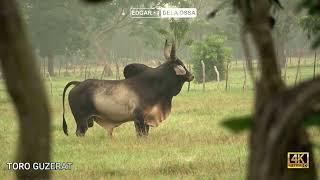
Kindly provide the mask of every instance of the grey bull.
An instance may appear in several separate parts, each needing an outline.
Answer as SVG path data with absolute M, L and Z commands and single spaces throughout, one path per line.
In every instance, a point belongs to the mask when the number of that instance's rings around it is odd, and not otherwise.
M 70 81 L 65 87 L 63 93 L 63 131 L 68 136 L 67 125 L 65 118 L 65 107 L 64 103 L 66 91 L 70 85 L 75 85 L 70 91 L 68 96 L 69 104 L 77 125 L 76 136 L 84 136 L 88 128 L 93 126 L 94 122 L 105 128 L 110 136 L 112 136 L 113 129 L 123 123 L 130 121 L 134 121 L 137 129 L 137 134 L 140 136 L 148 134 L 148 126 L 158 126 L 160 122 L 166 119 L 171 110 L 172 97 L 178 95 L 184 83 L 188 81 L 192 81 L 194 77 L 185 67 L 182 61 L 176 57 L 175 50 L 175 44 L 172 42 L 171 50 L 166 40 L 164 53 L 167 61 L 156 68 L 148 68 L 129 78 L 121 80 L 103 80 L 89 79 L 82 82 L 78 81 Z

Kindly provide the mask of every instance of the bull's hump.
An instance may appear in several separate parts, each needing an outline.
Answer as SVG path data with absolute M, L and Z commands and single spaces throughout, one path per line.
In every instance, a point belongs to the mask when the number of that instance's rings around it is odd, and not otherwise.
M 136 94 L 126 86 L 123 84 L 118 84 L 120 85 L 113 86 L 112 89 L 109 89 L 101 87 L 98 89 L 96 91 L 93 95 L 93 100 L 96 110 L 102 115 L 112 121 L 126 121 L 130 119 L 132 119 L 132 115 L 135 108 L 137 107 L 138 103 L 138 99 Z

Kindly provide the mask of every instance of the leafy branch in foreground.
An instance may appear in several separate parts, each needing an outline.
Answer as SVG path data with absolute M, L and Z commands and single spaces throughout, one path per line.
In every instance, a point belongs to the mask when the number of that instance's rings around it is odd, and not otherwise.
M 235 117 L 229 118 L 225 120 L 221 123 L 221 125 L 235 133 L 237 133 L 250 129 L 252 124 L 252 116 L 250 115 L 246 115 L 239 117 Z M 313 112 L 305 117 L 304 122 L 303 124 L 307 127 L 316 126 L 320 127 L 320 111 L 315 111 L 317 112 Z

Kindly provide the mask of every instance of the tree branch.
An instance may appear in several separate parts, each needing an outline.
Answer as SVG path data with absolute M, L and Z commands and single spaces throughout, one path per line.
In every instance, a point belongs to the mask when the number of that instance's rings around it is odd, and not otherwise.
M 8 91 L 14 103 L 19 119 L 19 141 L 17 153 L 17 162 L 27 162 L 31 163 L 36 162 L 49 162 L 50 158 L 50 116 L 46 94 L 39 72 L 36 65 L 36 61 L 24 30 L 22 19 L 18 12 L 16 1 L 12 0 L 1 0 L 0 5 L 0 60 Z M 49 179 L 49 172 L 46 170 L 41 171 L 31 170 L 20 170 L 16 172 L 18 179 Z

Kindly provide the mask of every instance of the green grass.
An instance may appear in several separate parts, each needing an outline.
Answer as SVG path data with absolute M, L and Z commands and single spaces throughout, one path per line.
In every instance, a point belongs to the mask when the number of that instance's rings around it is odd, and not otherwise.
M 233 134 L 219 124 L 226 118 L 248 114 L 252 111 L 253 97 L 252 84 L 248 78 L 249 89 L 243 93 L 242 87 L 243 79 L 242 64 L 233 64 L 230 76 L 230 88 L 228 92 L 224 91 L 225 82 L 215 83 L 206 83 L 206 92 L 202 92 L 202 84 L 191 84 L 191 91 L 187 93 L 187 83 L 183 88 L 182 92 L 174 98 L 172 113 L 159 127 L 151 129 L 150 134 L 147 138 L 138 139 L 135 134 L 133 123 L 126 123 L 115 129 L 113 139 L 108 138 L 104 129 L 96 124 L 88 130 L 84 138 L 75 137 L 75 122 L 68 106 L 67 107 L 66 117 L 70 134 L 68 137 L 64 135 L 62 129 L 62 93 L 64 86 L 68 81 L 77 79 L 82 81 L 83 77 L 52 77 L 53 89 L 53 94 L 49 93 L 50 83 L 46 82 L 51 111 L 53 116 L 53 121 L 51 125 L 52 141 L 52 161 L 73 162 L 72 170 L 66 171 L 53 171 L 53 179 L 189 179 L 245 179 L 248 154 L 248 132 Z M 6 162 L 14 161 L 18 134 L 16 115 L 10 100 L 5 90 L 3 82 L 0 82 L 0 175 L 1 179 L 14 179 L 14 172 L 7 170 Z M 309 133 L 313 143 L 320 143 L 320 133 L 318 128 L 310 128 Z M 312 76 L 313 67 L 306 65 L 301 70 L 302 80 Z M 294 82 L 296 69 L 292 64 L 287 73 L 290 85 Z M 320 156 L 319 148 L 315 148 L 315 156 Z M 318 164 L 318 168 L 320 163 L 316 158 Z

